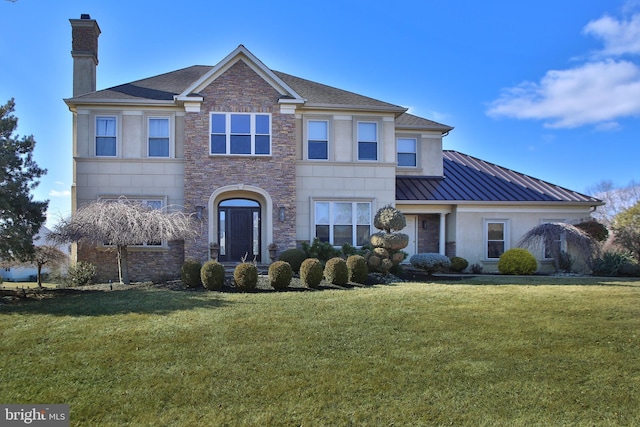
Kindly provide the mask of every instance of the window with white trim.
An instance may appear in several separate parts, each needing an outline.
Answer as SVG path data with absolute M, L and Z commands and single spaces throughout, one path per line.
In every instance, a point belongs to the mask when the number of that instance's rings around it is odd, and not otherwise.
M 566 242 L 566 235 L 561 235 L 559 240 L 555 240 L 552 242 L 542 241 L 542 254 L 544 259 L 548 260 L 555 259 L 554 253 L 559 253 L 566 252 L 567 247 Z M 562 219 L 543 219 L 540 224 L 553 223 L 565 223 L 566 221 Z M 549 246 L 553 245 L 554 247 Z
M 148 157 L 170 157 L 170 136 L 169 138 L 170 121 L 168 117 L 150 117 L 148 120 Z
M 314 206 L 315 212 L 315 237 L 324 242 L 328 242 L 335 246 L 341 246 L 346 243 L 356 246 L 361 246 L 366 243 L 370 235 L 371 229 L 371 202 L 323 201 L 316 201 Z
M 117 152 L 116 148 L 117 146 L 117 121 L 115 116 L 97 116 L 95 124 L 95 142 L 96 140 L 95 150 L 96 156 L 115 157 Z
M 358 148 L 358 160 L 373 161 L 378 161 L 378 122 L 362 122 L 358 122 L 357 126 Z
M 211 117 L 210 126 L 211 130 L 210 147 L 210 154 L 215 155 L 254 155 L 258 156 L 271 154 L 271 115 L 258 113 L 211 113 Z
M 310 160 L 328 160 L 328 121 L 322 120 L 309 120 L 307 123 L 307 158 Z
M 485 220 L 485 257 L 488 259 L 499 259 L 504 252 L 509 249 L 508 238 L 509 231 L 508 228 L 508 220 Z
M 397 165 L 400 167 L 417 167 L 417 138 L 397 138 Z

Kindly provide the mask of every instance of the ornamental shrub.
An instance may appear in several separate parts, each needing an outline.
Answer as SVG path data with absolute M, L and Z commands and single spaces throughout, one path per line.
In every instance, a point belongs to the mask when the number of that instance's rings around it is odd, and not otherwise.
M 454 257 L 450 259 L 451 263 L 451 265 L 450 270 L 457 273 L 463 272 L 468 266 L 469 265 L 468 261 L 464 258 L 460 257 Z
M 269 282 L 272 287 L 277 290 L 281 290 L 286 289 L 289 285 L 291 281 L 292 277 L 292 269 L 289 263 L 282 261 L 276 261 L 269 266 L 268 273 Z
M 374 218 L 374 224 L 375 228 L 386 231 L 388 234 L 392 231 L 398 231 L 406 227 L 406 219 L 404 215 L 400 210 L 390 205 L 386 205 L 377 211 Z
M 317 288 L 320 284 L 323 278 L 323 270 L 322 263 L 318 259 L 314 258 L 309 258 L 304 260 L 300 268 L 300 279 L 303 285 L 312 288 Z
M 617 251 L 607 251 L 595 260 L 593 268 L 593 274 L 599 276 L 608 276 L 631 275 L 627 273 L 632 269 L 634 260 L 631 254 L 627 252 Z
M 425 271 L 430 275 L 434 273 L 443 271 L 451 266 L 451 262 L 449 258 L 444 255 L 437 253 L 422 253 L 411 256 L 409 263 L 416 268 L 421 269 Z
M 200 275 L 202 266 L 201 262 L 194 259 L 186 259 L 181 268 L 181 275 L 182 283 L 185 288 L 195 288 L 200 286 L 202 284 Z
M 279 255 L 278 259 L 281 261 L 288 262 L 294 273 L 299 273 L 301 264 L 308 257 L 303 250 L 295 248 L 291 248 L 284 251 Z
M 95 277 L 97 271 L 95 265 L 88 262 L 80 261 L 72 265 L 68 268 L 66 280 L 70 283 L 71 286 L 82 286 L 87 285 L 92 283 Z
M 205 288 L 209 290 L 220 290 L 223 288 L 225 277 L 225 269 L 223 265 L 215 261 L 208 261 L 203 264 L 200 273 L 201 281 Z
M 576 223 L 575 227 L 583 231 L 589 235 L 593 239 L 599 242 L 603 242 L 606 241 L 609 235 L 609 231 L 605 225 L 595 220 L 588 220 L 577 224 Z
M 324 278 L 331 283 L 337 285 L 341 286 L 347 284 L 349 277 L 347 265 L 345 260 L 338 257 L 334 257 L 327 261 L 324 270 Z
M 500 274 L 515 275 L 529 275 L 534 273 L 537 269 L 537 261 L 533 254 L 532 254 L 527 250 L 523 248 L 512 248 L 503 253 L 500 257 L 497 267 Z
M 368 267 L 365 258 L 359 255 L 352 255 L 347 258 L 346 263 L 348 271 L 348 281 L 361 284 L 365 284 L 368 277 Z
M 234 277 L 235 285 L 238 290 L 242 292 L 248 292 L 256 289 L 257 285 L 258 277 L 258 271 L 256 266 L 251 263 L 245 262 L 237 265 L 234 271 Z
M 302 248 L 306 255 L 306 258 L 316 258 L 321 261 L 325 262 L 332 258 L 340 255 L 340 250 L 336 249 L 331 243 L 327 242 L 323 242 L 318 239 L 319 238 L 315 238 L 310 246 L 308 242 L 302 242 Z

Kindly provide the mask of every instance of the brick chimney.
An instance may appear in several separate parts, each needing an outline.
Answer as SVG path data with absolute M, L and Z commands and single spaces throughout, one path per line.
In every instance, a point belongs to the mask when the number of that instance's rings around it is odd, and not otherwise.
M 73 71 L 73 97 L 96 91 L 96 68 L 98 64 L 98 38 L 101 32 L 96 20 L 92 19 L 89 14 L 82 14 L 80 19 L 70 19 L 72 30 L 72 49 L 71 54 L 74 60 Z

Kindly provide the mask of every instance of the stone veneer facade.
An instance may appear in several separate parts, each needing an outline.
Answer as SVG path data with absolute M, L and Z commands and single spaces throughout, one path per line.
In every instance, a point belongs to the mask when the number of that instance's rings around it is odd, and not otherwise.
M 208 221 L 217 221 L 217 204 L 223 197 L 209 205 L 210 198 L 217 189 L 229 186 L 258 188 L 270 195 L 272 203 L 272 241 L 268 241 L 267 231 L 262 225 L 262 262 L 268 262 L 268 255 L 264 249 L 269 243 L 275 243 L 281 250 L 295 246 L 295 161 L 296 157 L 295 136 L 295 114 L 280 114 L 279 93 L 242 61 L 238 61 L 199 93 L 204 99 L 198 112 L 187 112 L 185 119 L 184 168 L 184 189 L 185 212 L 194 212 L 197 206 L 207 207 L 203 217 L 202 234 L 199 238 L 185 242 L 185 257 L 205 261 L 209 258 L 209 244 L 217 241 L 217 236 L 209 236 L 208 230 L 213 230 Z M 232 156 L 210 155 L 210 112 L 271 113 L 271 156 Z M 264 216 L 268 213 L 265 201 L 257 194 L 236 192 L 228 197 L 243 197 L 258 201 L 261 205 L 262 224 L 266 224 Z M 285 208 L 287 220 L 280 222 L 277 218 L 280 206 Z

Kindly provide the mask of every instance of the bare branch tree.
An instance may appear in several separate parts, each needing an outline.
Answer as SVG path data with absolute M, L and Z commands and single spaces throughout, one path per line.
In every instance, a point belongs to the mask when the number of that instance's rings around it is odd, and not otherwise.
M 116 201 L 103 201 L 95 202 L 78 209 L 71 218 L 63 220 L 54 227 L 48 239 L 56 243 L 83 242 L 113 246 L 116 250 L 120 283 L 130 284 L 128 270 L 128 246 L 142 244 L 146 242 L 154 242 L 180 240 L 196 237 L 199 233 L 196 229 L 193 218 L 178 211 L 169 213 L 166 208 L 162 209 L 152 209 L 138 202 L 122 197 Z
M 593 243 L 591 237 L 583 231 L 572 225 L 564 223 L 543 223 L 529 230 L 519 241 L 518 246 L 526 248 L 532 251 L 541 251 L 544 249 L 550 252 L 554 260 L 556 271 L 560 269 L 561 246 L 556 243 L 563 239 L 581 255 L 586 261 L 590 258 L 593 248 Z
M 603 180 L 597 184 L 588 188 L 587 192 L 593 196 L 607 203 L 602 206 L 598 206 L 592 216 L 605 225 L 610 226 L 615 216 L 623 211 L 640 202 L 640 183 L 632 180 L 627 186 L 621 187 L 616 187 L 612 181 L 608 180 Z
M 7 260 L 0 262 L 0 267 L 4 268 L 17 267 L 31 267 L 35 266 L 37 269 L 37 283 L 39 288 L 42 288 L 42 269 L 46 266 L 53 268 L 57 268 L 67 263 L 69 259 L 68 255 L 58 248 L 50 245 L 45 245 L 41 246 L 35 246 L 33 254 L 27 260 Z

